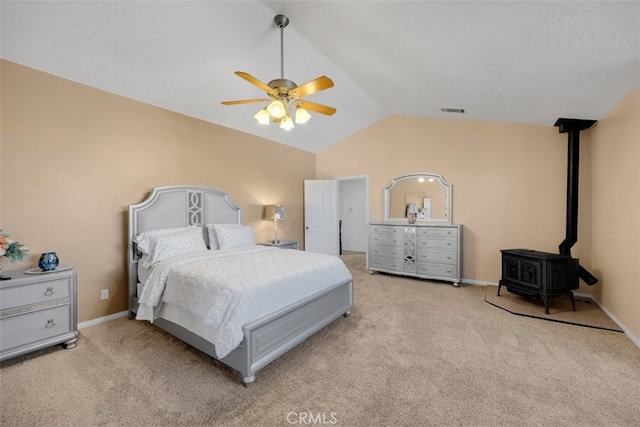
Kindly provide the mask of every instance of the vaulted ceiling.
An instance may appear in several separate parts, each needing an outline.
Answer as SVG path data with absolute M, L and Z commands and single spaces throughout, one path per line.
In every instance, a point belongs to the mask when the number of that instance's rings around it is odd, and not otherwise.
M 552 125 L 560 117 L 598 120 L 640 84 L 640 1 L 193 1 L 185 2 L 117 1 L 95 2 L 43 1 L 1 1 L 1 58 L 113 93 L 312 152 L 318 152 L 391 114 Z M 284 76 L 299 85 L 324 74 L 336 83 L 333 88 L 308 96 L 308 100 L 338 108 L 332 117 L 312 113 L 312 120 L 286 133 L 276 126 L 260 126 L 253 117 L 262 104 L 223 106 L 220 101 L 263 97 L 261 90 L 234 75 L 234 70 L 246 71 L 265 83 L 280 77 L 280 32 L 272 20 L 276 14 L 285 14 L 291 22 L 284 32 Z M 464 114 L 442 112 L 441 108 L 463 108 Z

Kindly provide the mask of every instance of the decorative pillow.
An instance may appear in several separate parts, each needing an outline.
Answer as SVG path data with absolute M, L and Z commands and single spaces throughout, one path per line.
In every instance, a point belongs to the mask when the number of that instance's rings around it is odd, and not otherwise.
M 220 249 L 227 249 L 251 246 L 255 245 L 253 230 L 250 226 L 239 224 L 213 224 L 212 227 L 214 229 L 218 244 Z
M 149 267 L 158 262 L 171 257 L 196 253 L 206 252 L 207 248 L 202 235 L 202 229 L 196 226 L 187 228 L 156 230 L 144 236 L 142 234 L 136 237 L 136 242 L 143 241 L 143 247 L 137 246 L 147 255 L 142 257 L 141 264 L 144 267 Z

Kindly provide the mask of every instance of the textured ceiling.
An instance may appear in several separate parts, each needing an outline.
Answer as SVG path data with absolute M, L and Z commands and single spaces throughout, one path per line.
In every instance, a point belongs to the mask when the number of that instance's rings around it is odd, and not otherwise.
M 558 117 L 600 119 L 640 83 L 640 2 L 634 1 L 287 1 L 129 2 L 1 1 L 1 58 L 111 92 L 315 153 L 390 115 L 410 115 L 553 125 Z M 280 12 L 292 20 L 284 32 L 284 76 L 300 85 L 323 74 L 333 79 L 336 87 L 307 97 L 312 101 L 336 107 L 338 111 L 332 118 L 313 113 L 311 121 L 288 132 L 258 125 L 252 117 L 262 104 L 222 106 L 220 101 L 263 97 L 261 90 L 232 74 L 237 70 L 248 72 L 265 83 L 280 76 L 280 33 L 272 20 Z M 442 107 L 465 108 L 465 115 L 440 112 Z

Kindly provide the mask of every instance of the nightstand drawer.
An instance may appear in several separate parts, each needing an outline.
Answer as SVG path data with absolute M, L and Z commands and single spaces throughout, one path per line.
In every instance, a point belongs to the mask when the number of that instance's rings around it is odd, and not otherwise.
M 70 297 L 70 279 L 66 278 L 62 278 L 21 286 L 3 288 L 0 292 L 0 310 L 30 304 L 37 304 Z
M 11 350 L 12 348 L 31 343 L 34 343 L 72 332 L 70 305 L 65 305 L 54 308 L 8 318 L 0 320 L 0 339 L 3 351 Z

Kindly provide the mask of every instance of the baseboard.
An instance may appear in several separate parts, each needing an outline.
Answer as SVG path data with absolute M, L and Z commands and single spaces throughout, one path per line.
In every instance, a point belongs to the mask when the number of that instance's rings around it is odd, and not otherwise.
M 126 317 L 129 315 L 129 311 L 123 311 L 118 313 L 94 319 L 88 321 L 82 322 L 78 324 L 78 329 L 82 329 L 88 327 L 94 326 L 124 317 Z
M 640 349 L 640 339 L 633 334 L 626 326 L 601 303 L 597 298 L 590 294 L 577 292 L 574 292 L 574 296 L 584 298 L 590 299 L 596 304 L 617 324 L 623 331 L 628 338 Z
M 574 292 L 574 296 L 582 298 L 590 299 L 602 309 L 623 331 L 628 338 L 640 349 L 640 339 L 636 336 L 614 315 L 596 298 L 592 295 L 586 293 Z M 462 279 L 461 283 L 465 284 L 485 286 L 498 286 L 498 283 L 493 283 L 474 280 L 468 279 Z

